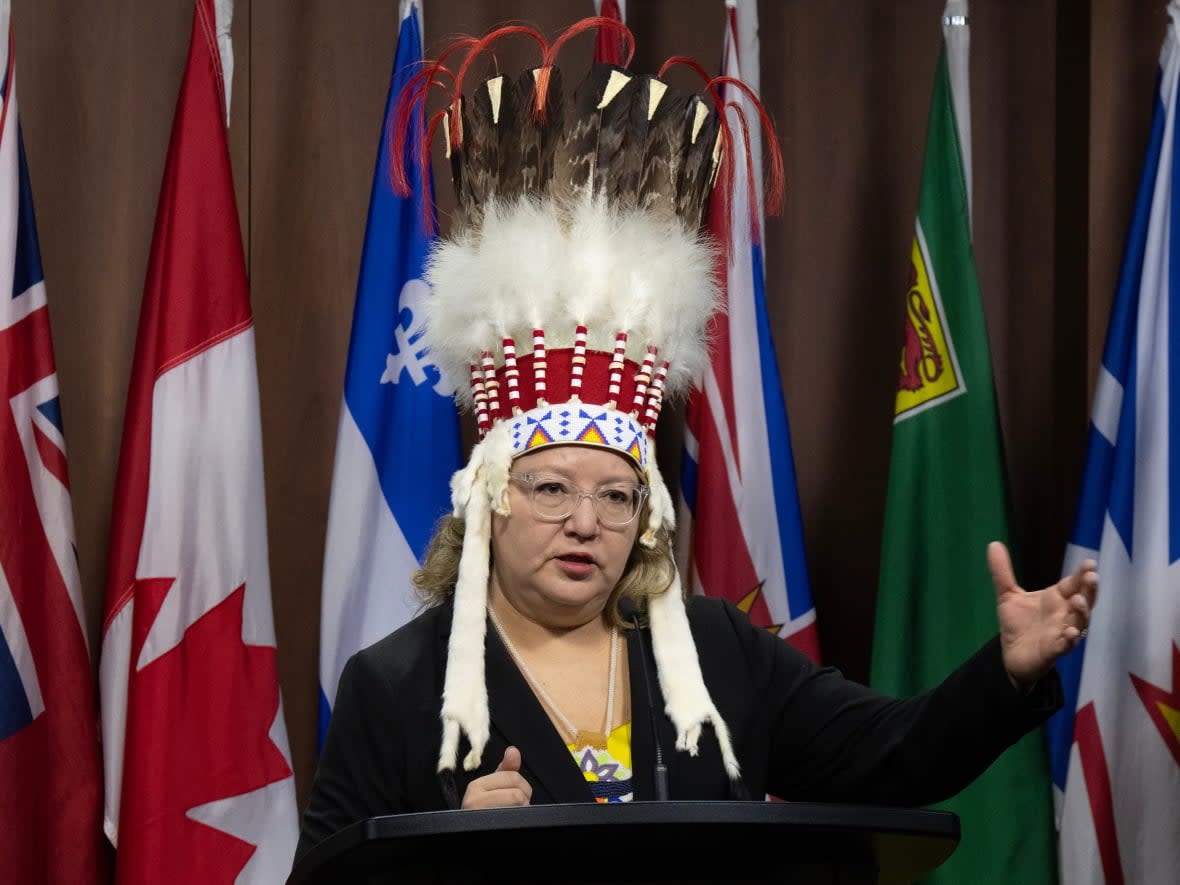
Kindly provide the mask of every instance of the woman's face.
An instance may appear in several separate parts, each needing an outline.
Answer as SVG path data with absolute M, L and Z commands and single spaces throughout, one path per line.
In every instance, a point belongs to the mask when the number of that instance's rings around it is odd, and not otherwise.
M 510 516 L 492 515 L 492 593 L 502 594 L 513 607 L 533 621 L 551 627 L 577 627 L 599 616 L 625 569 L 638 532 L 638 517 L 622 527 L 601 524 L 589 497 L 582 497 L 567 518 L 556 522 L 536 517 L 529 500 L 530 485 L 517 479 L 509 479 Z M 565 484 L 588 492 L 606 484 L 638 482 L 637 471 L 623 455 L 601 448 L 578 446 L 552 446 L 518 457 L 511 466 L 514 474 L 542 474 L 558 478 Z

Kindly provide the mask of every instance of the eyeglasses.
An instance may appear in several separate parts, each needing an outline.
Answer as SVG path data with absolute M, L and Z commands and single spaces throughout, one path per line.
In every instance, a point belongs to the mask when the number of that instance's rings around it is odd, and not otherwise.
M 635 482 L 622 481 L 603 484 L 590 491 L 579 488 L 563 477 L 547 474 L 511 472 L 509 476 L 529 486 L 529 497 L 534 514 L 540 519 L 548 521 L 563 521 L 571 515 L 584 498 L 590 498 L 598 520 L 606 526 L 620 527 L 631 523 L 638 514 L 649 492 L 649 487 Z

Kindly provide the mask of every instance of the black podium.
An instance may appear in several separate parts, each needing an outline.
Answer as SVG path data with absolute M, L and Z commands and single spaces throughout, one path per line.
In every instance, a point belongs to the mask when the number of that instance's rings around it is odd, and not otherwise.
M 571 804 L 465 811 L 442 811 L 371 818 L 346 828 L 308 851 L 293 871 L 286 885 L 375 885 L 379 883 L 581 883 L 700 882 L 776 882 L 803 885 L 902 885 L 914 882 L 948 858 L 959 842 L 959 819 L 952 813 L 929 810 L 780 802 L 635 802 L 613 805 Z

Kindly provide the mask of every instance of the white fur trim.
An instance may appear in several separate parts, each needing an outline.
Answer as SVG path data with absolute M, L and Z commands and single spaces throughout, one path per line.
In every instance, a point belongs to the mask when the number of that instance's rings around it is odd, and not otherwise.
M 471 748 L 463 763 L 465 769 L 472 770 L 479 765 L 490 731 L 490 718 L 485 677 L 485 646 L 492 512 L 509 515 L 507 484 L 513 454 L 507 428 L 503 423 L 497 425 L 474 447 L 466 466 L 454 474 L 451 479 L 453 512 L 465 518 L 464 538 L 454 596 L 454 607 L 442 704 L 443 738 L 438 765 L 439 770 L 454 769 L 461 732 L 467 735 Z
M 647 526 L 640 536 L 639 541 L 642 545 L 650 549 L 656 545 L 656 536 L 662 528 L 670 534 L 675 529 L 676 521 L 675 505 L 660 472 L 655 450 L 655 441 L 651 440 L 650 464 L 646 471 L 646 481 L 650 489 L 649 510 Z
M 665 710 L 677 730 L 676 748 L 697 756 L 701 728 L 707 721 L 713 725 L 727 773 L 732 780 L 740 779 L 740 767 L 733 750 L 729 731 L 713 702 L 705 685 L 685 609 L 680 578 L 677 572 L 671 586 L 662 594 L 651 600 L 649 610 L 653 650 L 660 684 L 666 702 Z
M 491 429 L 479 445 L 484 449 L 483 459 L 485 475 L 484 486 L 488 501 L 492 509 L 501 516 L 508 516 L 510 512 L 508 493 L 509 474 L 514 456 L 507 424 L 499 423 Z
M 467 735 L 471 748 L 463 763 L 465 770 L 477 768 L 490 734 L 490 718 L 485 673 L 486 617 L 491 526 L 491 508 L 482 483 L 476 482 L 473 494 L 468 498 L 465 510 L 465 533 L 454 597 L 454 608 L 443 694 L 442 710 L 443 734 L 438 765 L 438 771 L 454 770 L 461 732 Z
M 455 517 L 463 517 L 473 495 L 480 494 L 484 496 L 493 510 L 501 515 L 507 516 L 510 512 L 507 494 L 508 475 L 513 457 L 511 439 L 506 425 L 498 423 L 473 448 L 466 465 L 451 476 L 452 513 Z

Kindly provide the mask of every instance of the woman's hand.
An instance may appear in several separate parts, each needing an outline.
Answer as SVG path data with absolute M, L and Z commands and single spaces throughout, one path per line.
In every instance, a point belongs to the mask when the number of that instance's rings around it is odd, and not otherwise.
M 477 778 L 470 782 L 465 791 L 461 808 L 468 809 L 521 806 L 530 804 L 532 787 L 520 773 L 521 755 L 517 748 L 509 746 L 505 751 L 501 762 L 493 773 Z
M 1084 560 L 1073 573 L 1041 591 L 1029 592 L 1017 585 L 1007 548 L 1000 542 L 992 542 L 987 549 L 988 561 L 996 591 L 1003 661 L 1010 678 L 1018 688 L 1026 689 L 1050 672 L 1057 658 L 1074 648 L 1087 628 L 1098 589 L 1096 563 L 1092 560 Z

